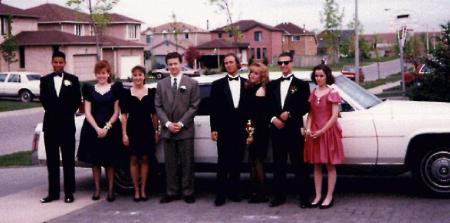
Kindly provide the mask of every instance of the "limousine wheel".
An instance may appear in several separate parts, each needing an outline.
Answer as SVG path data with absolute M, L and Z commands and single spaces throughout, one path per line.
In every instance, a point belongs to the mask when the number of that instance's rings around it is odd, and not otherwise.
M 423 186 L 430 192 L 437 195 L 450 195 L 450 148 L 439 147 L 425 154 L 420 160 L 417 174 Z
M 30 102 L 33 98 L 33 97 L 32 93 L 28 90 L 22 90 L 19 92 L 20 100 L 23 102 Z
M 129 170 L 129 168 L 117 168 L 115 171 L 115 175 L 114 180 L 115 188 L 118 192 L 123 193 L 128 193 L 132 191 L 134 189 L 131 177 Z

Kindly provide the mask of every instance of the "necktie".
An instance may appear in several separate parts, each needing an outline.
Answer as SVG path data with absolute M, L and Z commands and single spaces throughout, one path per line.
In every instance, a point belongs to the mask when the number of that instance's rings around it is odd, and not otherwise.
M 174 94 L 174 96 L 177 90 L 177 78 L 174 78 L 173 81 L 172 90 Z
M 54 72 L 55 76 L 57 76 L 62 77 L 63 73 L 61 72 L 55 72 L 55 74 Z
M 228 77 L 229 82 L 230 81 L 234 81 L 232 80 L 238 81 L 239 79 L 238 75 L 237 77 L 231 78 L 233 77 Z

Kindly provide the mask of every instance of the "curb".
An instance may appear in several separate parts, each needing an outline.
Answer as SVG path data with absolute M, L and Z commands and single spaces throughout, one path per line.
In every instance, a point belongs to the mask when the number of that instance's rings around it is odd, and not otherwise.
M 32 108 L 16 110 L 10 111 L 0 112 L 0 118 L 10 117 L 26 115 L 31 114 L 35 114 L 40 112 L 44 112 L 44 109 L 41 107 L 35 107 L 37 108 Z

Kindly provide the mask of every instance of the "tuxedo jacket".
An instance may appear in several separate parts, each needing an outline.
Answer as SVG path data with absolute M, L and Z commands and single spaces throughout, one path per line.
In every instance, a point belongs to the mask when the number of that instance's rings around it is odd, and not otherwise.
M 243 134 L 245 133 L 245 126 L 247 118 L 247 115 L 245 107 L 246 103 L 245 90 L 245 83 L 247 79 L 240 77 L 240 82 L 241 86 L 240 91 L 240 98 L 239 103 L 237 108 L 234 107 L 231 91 L 228 81 L 228 77 L 226 75 L 225 77 L 217 80 L 212 83 L 210 95 L 211 104 L 210 123 L 211 127 L 211 131 L 217 131 L 219 134 L 219 138 L 224 135 Z
M 194 117 L 198 109 L 201 98 L 200 97 L 199 83 L 186 75 L 184 75 L 181 79 L 180 83 L 175 95 L 173 93 L 170 76 L 167 77 L 161 80 L 157 83 L 155 98 L 155 108 L 158 116 L 161 122 L 161 134 L 162 138 L 183 139 L 194 138 L 195 134 Z M 174 122 L 180 122 L 184 125 L 182 129 L 179 133 L 172 135 L 169 130 L 165 125 L 167 121 Z
M 40 100 L 45 111 L 43 123 L 43 131 L 53 131 L 71 134 L 75 134 L 75 125 L 74 116 L 80 105 L 81 101 L 81 97 L 80 86 L 78 78 L 74 75 L 64 72 L 63 78 L 59 95 L 58 98 L 55 88 L 54 79 L 55 73 L 51 73 L 45 76 L 40 79 Z
M 279 117 L 282 112 L 287 111 L 290 113 L 289 117 L 285 124 L 284 131 L 294 131 L 298 133 L 300 128 L 303 127 L 303 116 L 309 112 L 310 106 L 308 100 L 310 93 L 309 84 L 306 82 L 299 79 L 292 75 L 292 79 L 285 99 L 284 106 L 282 107 L 280 92 L 281 78 L 271 81 L 268 86 L 268 94 L 269 98 L 271 107 L 270 109 L 271 117 Z M 276 129 L 276 127 L 271 123 L 271 129 Z

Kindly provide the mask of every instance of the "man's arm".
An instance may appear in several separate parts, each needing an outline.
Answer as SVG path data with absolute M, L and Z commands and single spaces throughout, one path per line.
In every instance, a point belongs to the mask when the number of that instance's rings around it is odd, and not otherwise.
M 166 123 L 169 121 L 167 115 L 164 110 L 163 107 L 161 83 L 159 82 L 158 81 L 155 96 L 155 109 L 159 118 L 161 122 L 161 126 L 166 127 L 165 124 Z
M 42 77 L 40 80 L 40 101 L 45 111 L 46 110 L 52 110 L 50 100 L 48 93 L 47 85 L 48 77 Z
M 72 114 L 76 113 L 76 112 L 79 108 L 81 102 L 81 98 L 80 85 L 78 77 L 74 76 L 73 77 L 73 86 L 75 93 L 74 91 L 73 101 L 74 99 L 73 107 L 71 109 Z

